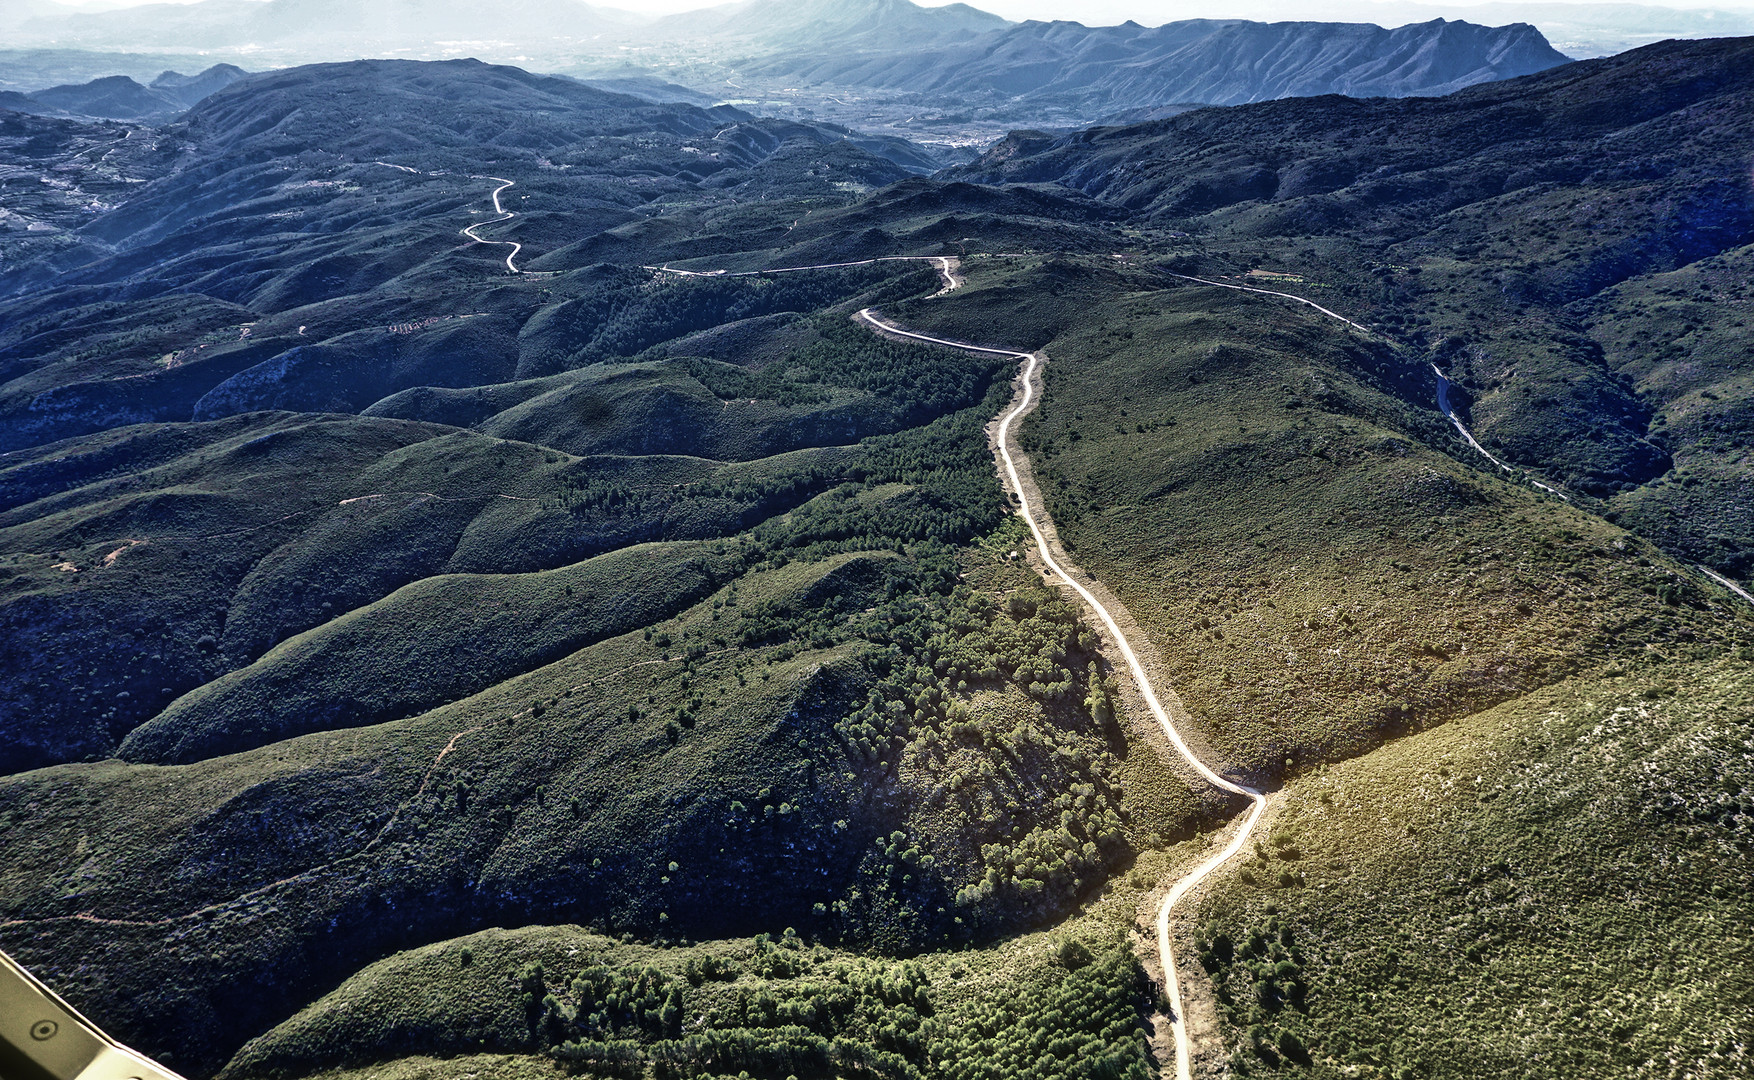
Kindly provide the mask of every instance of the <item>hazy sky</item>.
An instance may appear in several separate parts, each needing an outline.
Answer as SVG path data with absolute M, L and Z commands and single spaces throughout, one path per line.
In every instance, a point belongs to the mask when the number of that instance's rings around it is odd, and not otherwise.
M 1180 19 L 1211 17 L 1241 17 L 1265 20 L 1366 20 L 1391 26 L 1408 20 L 1397 15 L 1398 4 L 1384 0 L 974 0 L 974 6 L 1010 19 L 1071 19 L 1090 25 L 1116 24 L 1130 19 L 1146 25 L 1156 25 Z M 666 14 L 710 6 L 710 0 L 588 0 L 596 4 L 652 14 Z M 1745 11 L 1754 8 L 1754 0 L 1664 0 L 1649 6 L 1673 8 L 1710 8 Z M 189 3 L 195 0 L 56 0 L 71 7 L 89 10 L 132 6 L 154 2 Z M 1519 5 L 1512 1 L 1492 5 L 1490 22 L 1520 21 L 1514 11 Z M 1422 6 L 1469 8 L 1468 0 L 1414 0 Z M 925 6 L 938 6 L 951 0 L 915 0 Z M 1638 2 L 1634 0 L 1583 0 L 1588 3 Z

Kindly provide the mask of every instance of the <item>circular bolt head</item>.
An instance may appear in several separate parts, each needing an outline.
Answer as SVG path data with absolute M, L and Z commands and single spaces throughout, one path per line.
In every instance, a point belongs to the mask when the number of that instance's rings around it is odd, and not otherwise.
M 30 1035 L 33 1040 L 40 1041 L 45 1041 L 50 1039 L 58 1033 L 58 1024 L 51 1020 L 41 1020 L 32 1025 L 30 1029 Z

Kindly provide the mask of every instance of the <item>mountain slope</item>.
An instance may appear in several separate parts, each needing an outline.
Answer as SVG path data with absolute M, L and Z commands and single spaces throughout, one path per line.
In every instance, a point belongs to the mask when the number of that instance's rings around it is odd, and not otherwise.
M 1658 1060 L 1677 1072 L 1728 1077 L 1748 1072 L 1751 1052 L 1739 1035 L 1754 989 L 1739 956 L 1749 948 L 1754 902 L 1727 883 L 1748 875 L 1754 818 L 1741 809 L 1753 792 L 1749 664 L 1721 661 L 1634 668 L 1604 680 L 1577 680 L 1397 744 L 1289 786 L 1268 825 L 1269 841 L 1215 891 L 1189 944 L 1202 963 L 1194 977 L 1212 980 L 1228 1022 L 1223 1050 L 1251 1069 L 1317 1078 L 1418 1075 L 1444 1080 L 1638 1075 Z M 1298 888 L 1273 887 L 1282 873 L 1302 879 Z
M 924 8 L 907 0 L 749 0 L 663 18 L 638 33 L 651 41 L 701 40 L 736 49 L 762 52 L 863 51 L 891 51 L 964 42 L 1011 25 L 1002 18 L 961 3 Z
M 493 167 L 525 183 L 535 211 L 499 233 L 517 233 L 533 252 L 562 247 L 562 240 L 636 218 L 647 203 L 667 196 L 732 200 L 757 171 L 759 188 L 847 196 L 833 185 L 875 186 L 930 167 L 930 157 L 900 140 L 857 139 L 843 129 L 783 121 L 762 121 L 735 109 L 655 104 L 561 79 L 461 60 L 424 68 L 402 60 L 361 62 L 256 75 L 208 97 L 176 128 L 150 144 L 172 174 L 135 189 L 123 203 L 88 200 L 80 227 L 55 230 L 55 259 L 61 286 L 140 273 L 156 278 L 156 289 L 181 288 L 219 272 L 230 283 L 210 287 L 237 297 L 277 289 L 271 308 L 330 298 L 323 280 L 335 253 L 405 227 L 411 207 L 443 205 L 455 212 L 491 190 L 475 146 L 491 146 Z M 16 148 L 18 166 L 42 170 L 64 164 L 63 177 L 105 173 L 106 162 L 24 141 Z M 0 270 L 0 291 L 44 279 L 48 264 L 25 261 Z M 379 274 L 408 272 L 415 245 L 379 245 L 389 255 Z M 351 223 L 348 229 L 287 228 L 290 221 L 336 215 Z M 422 226 L 423 240 L 448 250 L 461 222 L 447 230 Z M 226 258 L 188 258 L 223 233 Z M 288 155 L 307 172 L 292 178 L 272 155 Z M 359 197 L 330 205 L 318 195 Z M 335 179 L 336 169 L 359 171 L 357 178 Z
M 1089 27 L 1073 22 L 1010 22 L 960 3 L 926 8 L 906 0 L 795 3 L 755 0 L 647 21 L 570 0 L 558 6 L 522 1 L 486 8 L 460 0 L 407 0 L 363 6 L 342 0 L 203 0 L 27 21 L 19 40 L 65 48 L 192 48 L 294 63 L 378 55 L 444 57 L 453 41 L 484 58 L 509 57 L 596 78 L 669 78 L 710 94 L 754 95 L 810 107 L 815 115 L 865 121 L 904 106 L 969 116 L 1007 107 L 1012 124 L 1079 123 L 1182 103 L 1234 103 L 1329 93 L 1369 96 L 1429 95 L 1542 70 L 1566 62 L 1533 27 L 1521 23 L 1494 27 L 1442 20 L 1387 29 L 1368 24 L 1186 20 L 1148 28 L 1135 24 Z M 836 88 L 866 97 L 857 109 L 838 99 Z
M 176 114 L 182 102 L 169 95 L 144 86 L 125 76 L 112 76 L 95 80 L 85 85 L 52 87 L 33 93 L 32 99 L 46 108 L 67 115 L 80 115 L 118 119 L 160 119 Z
M 191 106 L 249 74 L 242 69 L 230 64 L 217 64 L 188 77 L 172 70 L 164 71 L 152 81 L 151 88 L 171 95 L 186 106 Z
M 1658 299 L 1648 290 L 1609 292 L 1628 280 L 1721 256 L 1720 274 L 1754 238 L 1754 201 L 1747 184 L 1754 39 L 1663 44 L 1441 99 L 1374 102 L 1314 99 L 1194 112 L 1162 122 L 1043 140 L 1013 139 L 953 176 L 982 182 L 1055 181 L 1166 226 L 1283 245 L 1269 268 L 1354 282 L 1347 289 L 1392 332 L 1445 369 L 1466 389 L 1474 430 L 1496 455 L 1540 471 L 1567 490 L 1639 514 L 1679 456 L 1702 466 L 1685 484 L 1696 512 L 1665 520 L 1660 531 L 1719 566 L 1745 573 L 1754 536 L 1736 460 L 1743 377 L 1726 374 L 1741 331 L 1738 293 L 1724 295 L 1725 305 L 1695 309 L 1699 321 L 1655 319 Z M 1693 379 L 1667 378 L 1639 352 L 1658 347 L 1666 327 L 1686 336 L 1668 348 L 1696 356 Z M 1354 254 L 1369 275 L 1321 259 L 1316 234 Z M 1719 419 L 1670 423 L 1702 406 Z

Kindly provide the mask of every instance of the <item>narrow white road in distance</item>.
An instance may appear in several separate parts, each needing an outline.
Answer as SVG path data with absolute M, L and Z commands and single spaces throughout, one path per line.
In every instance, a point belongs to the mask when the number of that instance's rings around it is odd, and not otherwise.
M 508 246 L 512 248 L 505 260 L 508 272 L 515 274 L 524 273 L 514 264 L 514 258 L 521 250 L 521 243 L 506 241 L 491 241 L 478 236 L 475 229 L 509 220 L 516 216 L 515 212 L 506 210 L 500 203 L 500 193 L 516 185 L 514 181 L 497 177 L 470 174 L 469 179 L 491 180 L 499 185 L 491 194 L 494 211 L 497 217 L 472 224 L 459 231 L 475 243 L 499 246 Z M 425 172 L 408 166 L 375 160 L 366 164 L 381 166 L 416 175 L 438 177 L 450 175 L 442 172 Z
M 515 274 L 522 273 L 513 260 L 521 250 L 521 243 L 505 241 L 496 241 L 486 240 L 476 234 L 475 230 L 484 226 L 504 222 L 516 216 L 514 212 L 508 211 L 501 206 L 500 193 L 516 185 L 514 181 L 490 176 L 472 176 L 471 179 L 483 179 L 495 181 L 501 185 L 492 192 L 494 210 L 498 217 L 475 223 L 460 230 L 462 234 L 479 243 L 501 246 L 509 246 L 513 249 L 507 254 L 505 262 L 509 273 Z
M 1288 299 L 1315 309 L 1319 312 L 1367 334 L 1372 334 L 1368 328 L 1309 299 L 1285 292 L 1256 287 L 1231 284 L 1192 276 L 1162 271 L 1166 276 L 1192 282 L 1239 291 Z M 1448 392 L 1452 382 L 1442 370 L 1432 363 L 1437 379 L 1437 399 L 1440 411 L 1454 426 L 1471 447 L 1505 472 L 1516 474 L 1518 470 L 1498 459 L 1484 448 L 1455 414 L 1449 402 Z M 1568 502 L 1570 498 L 1558 489 L 1539 480 L 1525 470 L 1522 475 L 1534 486 Z
M 871 265 L 887 261 L 928 261 L 937 264 L 945 286 L 929 298 L 935 298 L 953 290 L 962 284 L 962 279 L 956 272 L 960 264 L 956 258 L 945 256 L 890 256 L 854 261 L 731 272 L 725 270 L 695 271 L 670 267 L 666 265 L 641 267 L 650 271 L 688 277 L 744 277 Z
M 1255 287 L 1230 284 L 1192 276 L 1162 271 L 1167 276 L 1179 279 L 1233 290 L 1285 298 L 1311 307 L 1325 315 L 1342 322 L 1368 334 L 1370 331 L 1362 325 L 1348 318 L 1305 298 L 1288 293 Z

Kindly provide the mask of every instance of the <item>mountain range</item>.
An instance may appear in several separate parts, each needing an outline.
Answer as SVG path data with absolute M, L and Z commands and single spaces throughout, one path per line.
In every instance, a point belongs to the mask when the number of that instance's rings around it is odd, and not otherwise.
M 538 42 L 550 49 L 574 49 L 606 33 L 628 28 L 637 21 L 619 12 L 570 0 L 549 3 L 515 0 L 489 8 L 459 0 L 393 0 L 368 4 L 350 0 L 204 0 L 190 4 L 148 4 L 101 12 L 67 11 L 29 17 L 13 30 L 12 40 L 19 44 L 50 43 L 60 47 L 198 50 L 202 51 L 253 50 L 274 58 L 334 59 L 419 48 L 423 53 L 436 47 L 433 43 L 453 40 L 486 43 Z
M 993 125 L 1087 123 L 1133 111 L 1189 103 L 1231 103 L 1324 92 L 1378 97 L 1446 93 L 1459 87 L 1538 71 L 1566 61 L 1530 25 L 1493 28 L 1441 20 L 1389 30 L 1369 25 L 1192 20 L 1148 28 L 1132 24 L 1094 28 L 1068 22 L 1014 24 L 962 4 L 925 9 L 907 0 L 854 0 L 850 2 L 757 0 L 650 21 L 568 0 L 563 4 L 515 3 L 486 8 L 456 0 L 405 0 L 365 6 L 350 0 L 206 0 L 23 21 L 16 41 L 44 48 L 190 49 L 250 59 L 250 66 L 377 55 L 538 59 L 552 69 L 590 77 L 660 77 L 724 98 L 746 100 L 797 118 L 823 116 L 869 128 L 875 113 L 939 112 L 947 101 L 963 114 L 986 115 Z
M 665 17 L 635 31 L 640 37 L 653 42 L 693 41 L 713 43 L 714 48 L 751 56 L 816 49 L 826 46 L 853 51 L 891 51 L 911 47 L 940 47 L 967 42 L 1013 25 L 1009 21 L 960 2 L 926 8 L 907 0 L 849 0 L 839 3 L 816 0 L 746 0 Z
M 165 120 L 182 112 L 246 75 L 244 71 L 230 64 L 217 64 L 192 76 L 166 70 L 146 86 L 125 75 L 104 76 L 87 83 L 53 86 L 27 94 L 0 90 L 0 108 L 39 115 L 103 118 L 125 120 Z
M 1630 2 L 1555 2 L 1509 3 L 1498 0 L 1483 2 L 1443 2 L 1389 3 L 1384 0 L 1326 0 L 1317 7 L 1306 9 L 1306 16 L 1330 21 L 1369 22 L 1396 25 L 1442 18 L 1494 25 L 1516 21 L 1533 23 L 1554 46 L 1574 60 L 1609 55 L 1663 40 L 1739 36 L 1754 33 L 1754 11 L 1738 0 L 1716 8 L 1690 5 L 1682 7 Z M 1237 0 L 1226 11 L 1233 17 L 1273 20 L 1280 9 L 1260 0 Z
M 1467 86 L 1536 72 L 1567 62 L 1531 25 L 1517 24 L 1494 28 L 1439 20 L 1387 30 L 1374 25 L 1190 20 L 1149 28 L 1133 24 L 1093 28 L 1070 22 L 1029 22 L 994 30 L 951 45 L 888 42 L 878 47 L 789 52 L 751 65 L 747 73 L 806 83 L 912 93 L 942 101 L 984 103 L 999 100 L 1069 106 L 1091 115 L 1186 102 L 1233 104 L 1276 98 L 1338 93 L 1356 97 L 1439 96 Z

